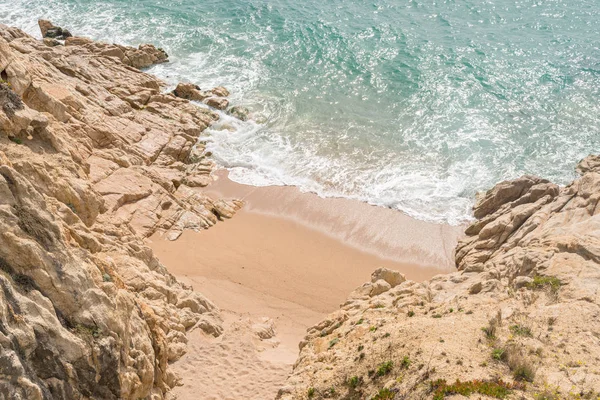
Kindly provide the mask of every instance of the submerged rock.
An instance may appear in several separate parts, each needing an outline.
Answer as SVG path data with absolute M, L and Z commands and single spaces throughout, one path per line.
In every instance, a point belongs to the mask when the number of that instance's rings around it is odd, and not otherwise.
M 229 108 L 227 112 L 230 115 L 238 119 L 243 121 L 247 121 L 249 116 L 249 111 L 246 107 L 240 106 L 234 106 L 230 108 Z

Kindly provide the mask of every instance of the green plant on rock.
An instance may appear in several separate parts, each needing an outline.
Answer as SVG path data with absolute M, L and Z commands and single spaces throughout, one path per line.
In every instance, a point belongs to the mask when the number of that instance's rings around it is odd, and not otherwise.
M 379 365 L 376 372 L 378 376 L 384 376 L 388 374 L 393 368 L 393 363 L 392 361 L 388 361 Z
M 514 349 L 509 352 L 507 359 L 507 363 L 509 367 L 513 374 L 514 380 L 520 381 L 533 382 L 536 373 L 536 369 L 532 362 L 526 357 L 515 349 Z
M 492 359 L 499 361 L 506 361 L 507 352 L 506 351 L 504 348 L 494 348 L 492 351 L 491 355 Z
M 407 369 L 410 367 L 411 363 L 411 361 L 409 357 L 408 356 L 404 356 L 400 363 L 400 368 L 403 369 Z
M 371 400 L 393 400 L 395 396 L 395 392 L 387 388 L 381 388 L 378 393 L 371 397 Z
M 443 378 L 435 381 L 430 381 L 430 388 L 433 393 L 433 400 L 443 400 L 446 396 L 455 395 L 460 395 L 468 397 L 472 394 L 479 394 L 500 399 L 505 399 L 516 386 L 505 382 L 501 380 L 491 381 L 480 380 L 464 381 L 456 380 L 456 382 L 452 384 L 448 384 Z
M 515 335 L 519 336 L 532 337 L 532 333 L 531 329 L 527 326 L 519 324 L 515 324 L 515 325 L 510 326 L 510 331 Z
M 362 377 L 354 376 L 350 378 L 349 378 L 347 382 L 347 383 L 349 387 L 354 389 L 355 388 L 362 384 L 363 380 Z
M 77 324 L 74 328 L 74 331 L 78 334 L 82 336 L 90 336 L 94 338 L 99 338 L 101 334 L 101 330 L 99 327 L 95 326 L 89 326 L 81 324 Z
M 557 297 L 562 283 L 558 278 L 551 276 L 544 276 L 538 275 L 533 277 L 533 281 L 528 284 L 528 287 L 533 290 L 538 290 L 547 289 L 551 297 Z

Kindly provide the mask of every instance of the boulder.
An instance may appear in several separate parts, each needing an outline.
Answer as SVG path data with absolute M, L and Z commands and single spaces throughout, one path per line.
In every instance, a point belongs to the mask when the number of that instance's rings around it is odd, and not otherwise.
M 249 111 L 246 107 L 240 106 L 233 106 L 227 110 L 227 113 L 232 116 L 242 121 L 247 121 L 249 116 Z
M 382 267 L 374 271 L 371 276 L 371 282 L 374 283 L 380 280 L 387 282 L 391 288 L 393 288 L 406 281 L 405 275 L 397 271 L 389 269 Z
M 229 103 L 228 99 L 215 97 L 211 97 L 204 100 L 204 103 L 216 109 L 220 110 L 224 110 L 228 107 Z
M 196 101 L 202 101 L 209 97 L 210 97 L 210 93 L 202 92 L 199 86 L 189 83 L 179 83 L 173 93 L 177 97 L 189 100 Z
M 49 21 L 47 20 L 39 20 L 38 23 L 43 38 L 49 38 L 59 40 L 64 40 L 68 38 L 73 36 L 68 30 L 54 25 Z
M 214 96 L 219 97 L 227 97 L 231 94 L 230 93 L 226 88 L 222 86 L 218 86 L 210 90 L 210 91 Z

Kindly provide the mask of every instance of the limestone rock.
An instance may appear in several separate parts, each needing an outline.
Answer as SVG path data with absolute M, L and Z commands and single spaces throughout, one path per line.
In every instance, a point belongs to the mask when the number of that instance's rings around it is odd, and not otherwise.
M 202 92 L 199 86 L 189 83 L 179 83 L 173 93 L 176 96 L 184 99 L 196 101 L 202 101 L 211 96 L 211 93 Z
M 407 280 L 404 275 L 397 271 L 396 271 L 381 267 L 374 271 L 371 276 L 371 282 L 374 283 L 379 280 L 383 280 L 389 284 L 392 289 Z
M 159 91 L 165 83 L 136 69 L 167 60 L 165 52 L 147 44 L 134 48 L 91 41 L 85 38 L 67 37 L 63 47 L 52 41 L 69 34 L 46 21 L 39 21 L 43 36 L 56 36 L 41 42 L 14 28 L 0 26 L 0 70 L 5 81 L 0 84 L 0 287 L 0 376 L 0 393 L 23 399 L 70 398 L 120 399 L 165 398 L 177 380 L 168 365 L 186 352 L 186 331 L 197 328 L 217 337 L 223 331 L 219 310 L 208 300 L 177 281 L 154 256 L 143 240 L 157 231 L 173 239 L 185 229 L 204 229 L 235 213 L 238 202 L 213 200 L 183 183 L 202 185 L 213 165 L 202 160 L 192 163 L 189 158 L 198 136 L 219 117 L 213 112 Z
M 66 29 L 59 27 L 53 25 L 50 21 L 46 20 L 39 20 L 38 22 L 41 32 L 43 38 L 47 38 L 61 40 L 65 40 L 73 35 Z
M 213 97 L 211 97 L 204 100 L 204 103 L 210 106 L 219 110 L 224 110 L 228 107 L 229 103 L 228 99 Z
M 210 90 L 210 91 L 214 96 L 219 97 L 227 97 L 231 94 L 230 93 L 226 88 L 222 86 L 218 86 Z

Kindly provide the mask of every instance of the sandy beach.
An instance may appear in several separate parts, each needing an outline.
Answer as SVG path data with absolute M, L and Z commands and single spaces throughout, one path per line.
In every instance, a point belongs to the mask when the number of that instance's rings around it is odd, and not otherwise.
M 422 281 L 453 269 L 453 250 L 463 228 L 417 221 L 397 211 L 345 199 L 324 199 L 309 193 L 303 193 L 294 187 L 255 187 L 238 184 L 228 179 L 226 171 L 215 172 L 216 181 L 203 190 L 219 198 L 236 198 L 244 201 L 244 207 L 230 220 L 223 221 L 203 232 L 185 231 L 177 241 L 170 242 L 156 235 L 151 238 L 150 243 L 157 256 L 177 278 L 207 296 L 224 311 L 226 331 L 222 338 L 212 339 L 198 332 L 191 334 L 188 353 L 173 366 L 183 378 L 183 385 L 174 390 L 180 399 L 194 399 L 199 389 L 207 399 L 239 398 L 245 390 L 252 387 L 253 398 L 273 398 L 297 357 L 298 346 L 307 328 L 338 308 L 350 292 L 368 280 L 373 269 L 384 267 L 400 271 L 412 280 Z M 252 324 L 260 324 L 265 317 L 274 323 L 276 338 L 262 341 L 248 333 Z M 217 351 L 223 346 L 243 349 L 232 366 L 232 355 L 225 351 Z M 219 375 L 218 371 L 232 369 L 240 373 Z

